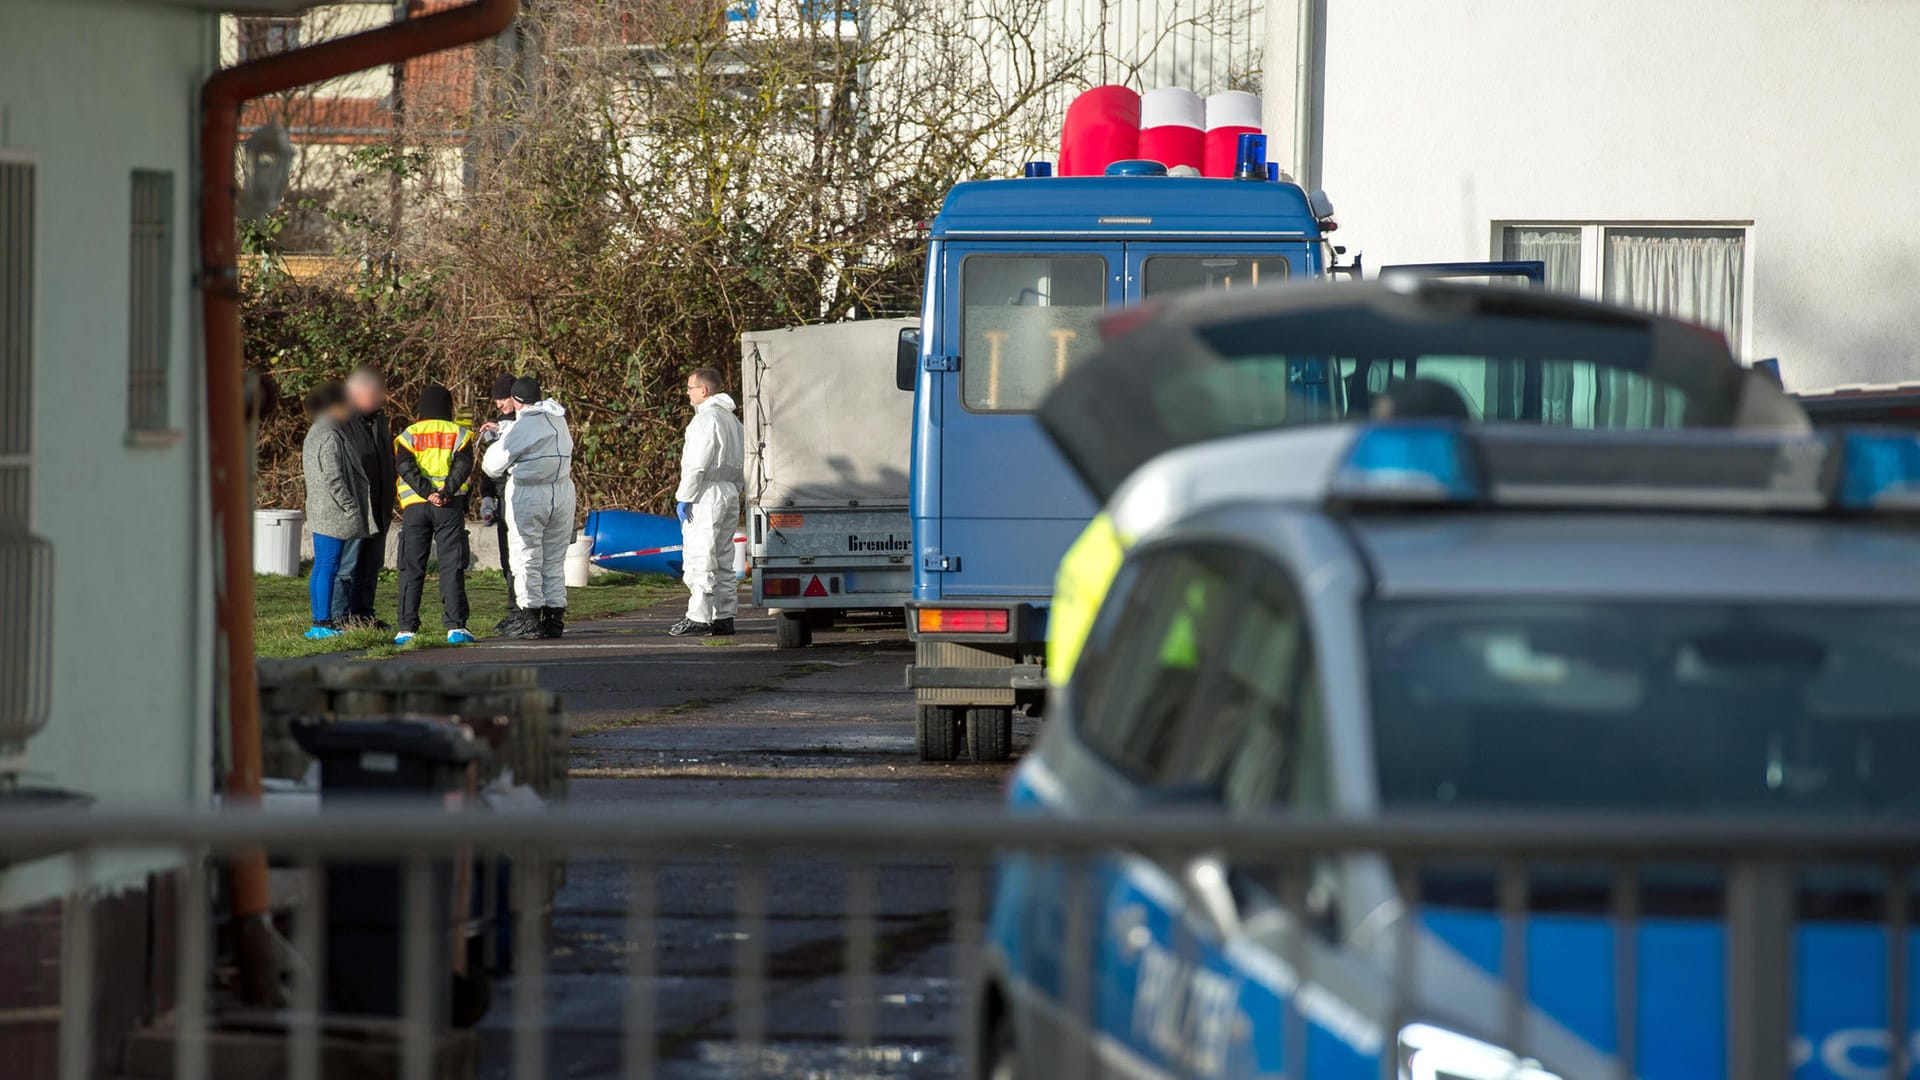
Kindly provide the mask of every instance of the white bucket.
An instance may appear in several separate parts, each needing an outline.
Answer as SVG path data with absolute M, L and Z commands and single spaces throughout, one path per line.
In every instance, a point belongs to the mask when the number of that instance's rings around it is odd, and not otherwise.
M 565 585 L 570 588 L 586 587 L 589 583 L 591 568 L 590 556 L 592 548 L 592 541 L 582 533 L 567 549 L 564 567 Z
M 739 530 L 734 537 L 734 570 L 736 579 L 744 578 L 748 568 L 747 536 L 744 530 Z
M 295 577 L 300 575 L 301 540 L 304 515 L 303 511 L 267 509 L 254 511 L 253 562 L 255 573 Z

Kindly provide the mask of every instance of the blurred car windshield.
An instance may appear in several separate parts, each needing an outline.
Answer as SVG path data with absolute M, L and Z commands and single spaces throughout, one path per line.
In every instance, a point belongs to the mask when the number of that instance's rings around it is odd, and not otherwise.
M 1912 814 L 1920 807 L 1920 609 L 1726 603 L 1378 601 L 1367 610 L 1370 673 L 1381 801 L 1386 808 L 1525 808 Z

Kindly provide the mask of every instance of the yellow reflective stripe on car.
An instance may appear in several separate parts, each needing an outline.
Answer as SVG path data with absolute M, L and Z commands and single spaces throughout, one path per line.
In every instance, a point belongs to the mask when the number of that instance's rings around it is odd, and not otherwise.
M 1066 685 L 1106 593 L 1123 561 L 1127 543 L 1104 511 L 1090 522 L 1066 553 L 1057 572 L 1054 595 L 1048 616 L 1047 677 L 1052 686 Z

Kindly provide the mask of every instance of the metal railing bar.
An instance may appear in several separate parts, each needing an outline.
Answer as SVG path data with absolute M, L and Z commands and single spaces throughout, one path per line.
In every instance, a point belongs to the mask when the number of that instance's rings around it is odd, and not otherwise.
M 758 1063 L 762 1056 L 766 1030 L 766 938 L 768 930 L 765 867 L 759 863 L 745 863 L 736 870 L 735 912 L 737 929 L 733 953 L 733 1032 L 737 1048 L 744 1056 L 742 1060 Z
M 1909 1042 L 1909 984 L 1908 941 L 1911 919 L 1910 905 L 1911 865 L 1900 863 L 1890 868 L 1889 877 L 1887 925 L 1888 985 L 1887 989 L 1888 1027 L 1890 1053 L 1889 1076 L 1906 1077 L 1912 1066 L 1912 1048 Z
M 656 915 L 657 903 L 654 863 L 636 859 L 628 868 L 629 896 L 626 932 L 630 948 L 627 967 L 628 989 L 622 1051 L 624 1080 L 654 1080 L 656 1047 L 655 955 L 658 948 Z
M 1629 865 L 1616 869 L 1609 886 L 1609 907 L 1614 930 L 1613 968 L 1616 1057 L 1618 1080 L 1633 1080 L 1637 1076 L 1638 1040 L 1637 1022 L 1638 1000 L 1639 875 L 1636 867 Z
M 326 966 L 324 934 L 326 873 L 320 858 L 312 852 L 302 852 L 298 860 L 303 886 L 301 899 L 294 913 L 293 946 L 299 962 L 294 972 L 289 1052 L 290 1080 L 322 1080 L 320 1040 Z
M 433 960 L 433 862 L 427 853 L 416 853 L 405 862 L 401 898 L 403 907 L 402 982 L 402 1080 L 430 1080 L 433 1068 L 434 1036 L 438 1028 L 433 1000 L 434 969 Z
M 725 845 L 739 854 L 785 851 L 840 855 L 944 853 L 985 857 L 1004 845 L 1009 825 L 1017 825 L 1021 849 L 1038 854 L 1089 853 L 1112 849 L 1223 850 L 1243 857 L 1272 859 L 1371 852 L 1391 858 L 1486 857 L 1598 862 L 1671 860 L 1724 864 L 1733 860 L 1897 862 L 1920 846 L 1920 823 L 1819 823 L 1765 819 L 1711 820 L 1564 817 L 1319 820 L 1181 813 L 1085 818 L 1011 817 L 999 810 L 908 810 L 882 815 L 841 810 L 767 818 L 703 807 L 614 813 L 601 808 L 564 808 L 539 814 L 452 815 L 403 806 L 363 806 L 300 817 L 234 809 L 216 813 L 157 810 L 149 814 L 38 813 L 15 829 L 0 828 L 0 855 L 17 858 L 76 849 L 197 846 L 223 851 L 261 845 L 363 855 L 405 853 L 421 847 L 453 849 L 464 844 L 671 853 Z
M 208 1074 L 207 1025 L 207 978 L 210 968 L 210 914 L 205 851 L 189 847 L 184 851 L 177 906 L 178 963 L 176 992 L 174 1076 L 180 1080 L 203 1080 Z
M 1410 1003 L 1417 994 L 1418 962 L 1421 916 L 1421 864 L 1410 858 L 1395 865 L 1394 874 L 1401 905 L 1400 915 L 1393 927 L 1393 974 L 1389 1037 L 1397 1039 L 1399 1031 L 1408 1024 L 1411 1013 Z M 1394 1052 L 1381 1055 L 1381 1080 L 1397 1080 L 1399 1074 L 1397 1045 Z
M 1312 984 L 1311 949 L 1306 939 L 1314 930 L 1309 909 L 1310 865 L 1291 862 L 1280 865 L 1276 898 L 1295 925 L 1294 932 L 1289 935 L 1285 958 L 1297 977 L 1296 991 L 1285 996 L 1282 1035 L 1282 1064 L 1284 1075 L 1305 1077 L 1307 1068 L 1306 1053 L 1309 1031 L 1306 1016 L 1299 1003 L 1299 989 Z
M 1501 976 L 1504 987 L 1503 1027 L 1506 1047 L 1524 1057 L 1528 1055 L 1530 1034 L 1528 1020 L 1530 1005 L 1528 978 L 1528 876 L 1525 864 L 1508 859 L 1500 865 L 1498 873 L 1498 901 L 1501 931 Z
M 1790 873 L 1778 863 L 1741 860 L 1729 867 L 1726 894 L 1727 941 L 1726 954 L 1726 1017 L 1729 1075 L 1745 1080 L 1787 1080 L 1790 1074 L 1787 1038 L 1792 1029 L 1792 940 L 1793 898 Z
M 514 850 L 512 876 L 515 925 L 512 1030 L 514 1080 L 543 1080 L 546 1074 L 547 1032 L 545 1024 L 547 943 L 545 897 L 548 873 L 545 857 L 538 851 L 523 847 Z M 471 821 L 486 815 L 448 815 L 449 818 Z
M 845 922 L 847 927 L 845 973 L 842 982 L 842 993 L 845 1004 L 845 1044 L 864 1062 L 865 1053 L 872 1048 L 876 1034 L 876 976 L 877 950 L 875 916 L 875 871 L 872 863 L 862 860 L 848 867 L 846 882 Z
M 499 886 L 502 857 L 498 851 L 488 850 L 476 854 L 477 872 L 482 874 L 480 923 L 483 933 L 481 952 L 483 965 L 490 971 L 497 969 L 500 963 L 498 930 L 503 924 L 504 914 L 500 908 Z
M 59 1066 L 60 1080 L 91 1080 L 93 1067 L 94 972 L 94 915 L 89 899 L 94 857 L 91 849 L 81 849 L 68 863 L 68 884 L 61 911 Z
M 975 1034 L 981 1030 L 980 1001 L 974 990 L 978 983 L 978 950 L 982 942 L 982 899 L 983 875 L 979 863 L 963 860 L 953 868 L 953 949 L 952 984 L 962 999 L 952 1011 L 959 1025 L 954 1037 L 960 1077 L 980 1076 L 979 1048 Z
M 1088 910 L 1091 897 L 1089 859 L 1085 856 L 1066 858 L 1061 900 L 1065 913 L 1065 924 L 1061 942 L 1064 958 L 1064 1004 L 1068 1021 L 1080 1030 L 1093 1031 L 1091 960 L 1095 944 L 1092 923 Z M 1067 1080 L 1088 1080 L 1099 1073 L 1094 1058 L 1094 1039 L 1081 1039 L 1067 1053 Z

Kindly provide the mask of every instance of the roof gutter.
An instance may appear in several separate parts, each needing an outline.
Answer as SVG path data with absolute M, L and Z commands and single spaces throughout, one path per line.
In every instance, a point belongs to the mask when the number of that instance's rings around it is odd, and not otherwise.
M 478 0 L 465 6 L 246 63 L 215 73 L 203 87 L 200 138 L 200 244 L 211 500 L 219 566 L 216 588 L 216 626 L 224 651 L 230 762 L 224 798 L 231 805 L 259 805 L 262 788 L 262 754 L 255 666 L 249 441 L 244 413 L 244 367 L 236 258 L 236 159 L 241 104 L 250 99 L 483 40 L 507 30 L 519 12 L 519 0 Z M 231 871 L 233 914 L 242 945 L 242 981 L 250 999 L 267 1000 L 276 992 L 265 917 L 270 909 L 264 852 L 236 854 Z

